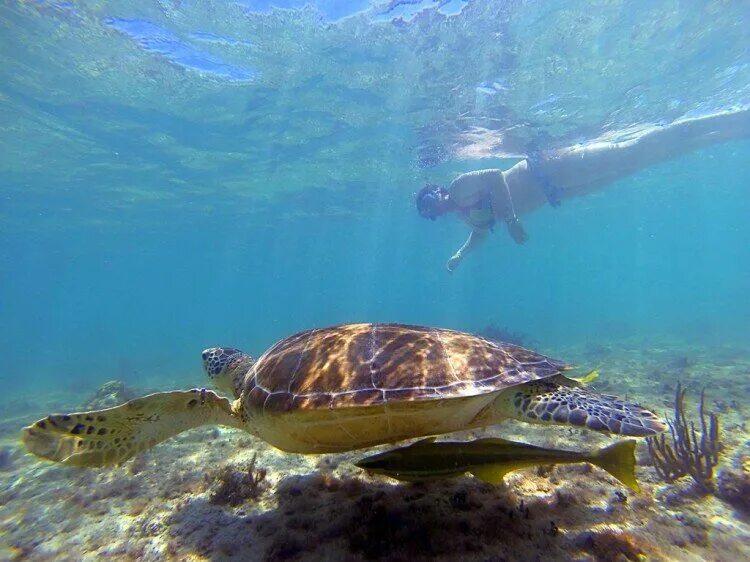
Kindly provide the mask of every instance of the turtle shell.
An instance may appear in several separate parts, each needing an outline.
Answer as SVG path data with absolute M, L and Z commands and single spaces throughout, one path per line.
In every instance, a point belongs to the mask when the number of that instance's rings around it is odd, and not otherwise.
M 553 376 L 570 367 L 563 363 L 515 345 L 493 342 L 474 335 L 450 330 L 397 324 L 350 324 L 306 331 L 291 336 L 277 343 L 257 360 L 243 393 L 246 406 L 261 409 L 268 414 L 302 410 L 331 409 L 382 405 L 387 403 L 444 399 L 480 395 L 528 382 Z

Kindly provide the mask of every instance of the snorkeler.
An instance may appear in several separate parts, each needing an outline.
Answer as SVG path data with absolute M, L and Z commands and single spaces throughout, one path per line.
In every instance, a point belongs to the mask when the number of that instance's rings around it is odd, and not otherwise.
M 528 238 L 520 221 L 521 217 L 547 204 L 556 207 L 564 200 L 584 195 L 605 187 L 612 182 L 654 164 L 674 158 L 693 150 L 728 140 L 750 137 L 750 109 L 741 109 L 693 118 L 681 118 L 667 125 L 653 125 L 630 134 L 628 140 L 613 142 L 602 138 L 570 147 L 548 151 L 535 150 L 525 158 L 507 170 L 495 169 L 478 170 L 460 175 L 447 188 L 429 183 L 418 192 L 416 199 L 417 210 L 422 217 L 433 220 L 447 213 L 455 213 L 470 226 L 471 232 L 465 243 L 447 262 L 447 270 L 453 272 L 466 255 L 479 245 L 496 224 L 504 222 L 515 243 L 523 244 Z

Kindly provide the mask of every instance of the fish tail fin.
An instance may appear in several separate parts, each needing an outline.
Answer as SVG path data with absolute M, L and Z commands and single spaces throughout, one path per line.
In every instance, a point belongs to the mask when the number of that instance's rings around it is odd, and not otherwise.
M 623 484 L 635 492 L 639 492 L 640 488 L 635 475 L 635 454 L 636 440 L 624 440 L 607 447 L 601 449 L 592 455 L 590 462 L 603 469 Z
M 503 482 L 505 476 L 509 471 L 508 469 L 495 465 L 490 465 L 488 466 L 484 466 L 473 468 L 470 471 L 474 476 L 483 481 L 492 484 L 499 484 Z

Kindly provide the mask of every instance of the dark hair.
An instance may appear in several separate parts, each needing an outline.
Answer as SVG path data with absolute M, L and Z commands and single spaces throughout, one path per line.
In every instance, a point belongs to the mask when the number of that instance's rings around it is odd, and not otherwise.
M 440 213 L 439 206 L 443 199 L 445 190 L 444 188 L 436 184 L 427 184 L 417 193 L 416 200 L 416 204 L 418 212 L 420 216 L 434 220 Z

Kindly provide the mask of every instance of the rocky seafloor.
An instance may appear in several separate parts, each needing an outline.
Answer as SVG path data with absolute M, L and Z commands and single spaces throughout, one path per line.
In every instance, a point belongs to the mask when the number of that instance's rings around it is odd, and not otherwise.
M 111 394 L 125 391 L 111 386 L 99 395 L 31 395 L 0 419 L 0 560 L 92 560 L 102 558 L 129 560 L 475 560 L 484 561 L 615 560 L 750 561 L 750 349 L 683 341 L 630 338 L 558 350 L 554 353 L 586 368 L 599 368 L 601 377 L 591 385 L 598 391 L 626 396 L 671 416 L 675 385 L 679 379 L 688 390 L 687 415 L 695 417 L 695 398 L 706 387 L 706 408 L 720 415 L 722 450 L 713 493 L 702 492 L 688 476 L 670 484 L 659 480 L 644 442 L 639 445 L 637 475 L 643 489 L 638 495 L 624 488 L 603 471 L 585 464 L 527 469 L 510 474 L 502 486 L 493 486 L 470 477 L 425 484 L 404 484 L 364 474 L 350 463 L 363 453 L 315 456 L 285 454 L 238 430 L 206 427 L 186 432 L 117 467 L 105 469 L 75 469 L 42 462 L 23 452 L 18 437 L 21 426 L 52 411 L 76 410 L 93 400 L 111 401 Z M 577 429 L 532 426 L 510 421 L 486 430 L 450 436 L 466 438 L 492 434 L 545 446 L 592 448 L 611 442 L 608 437 Z

